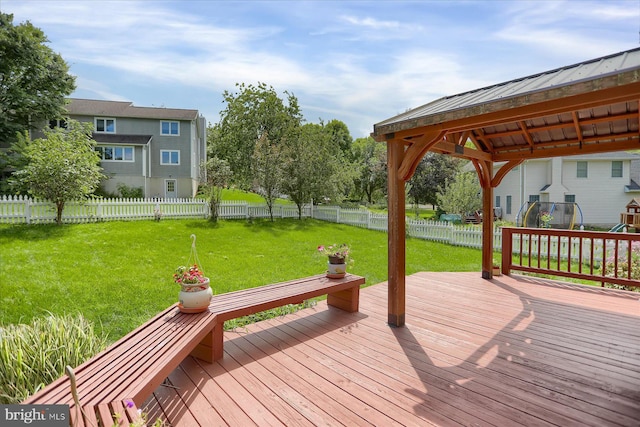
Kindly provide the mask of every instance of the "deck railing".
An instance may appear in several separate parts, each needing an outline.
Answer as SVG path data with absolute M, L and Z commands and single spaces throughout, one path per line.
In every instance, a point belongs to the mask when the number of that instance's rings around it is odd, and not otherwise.
M 640 234 L 630 233 L 615 233 L 550 229 L 502 227 L 502 272 L 507 275 L 513 270 L 595 281 L 603 284 L 608 283 L 626 286 L 640 287 Z

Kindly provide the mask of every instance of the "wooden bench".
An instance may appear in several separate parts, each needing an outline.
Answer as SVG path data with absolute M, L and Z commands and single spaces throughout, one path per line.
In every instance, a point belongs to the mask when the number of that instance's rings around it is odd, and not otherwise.
M 69 377 L 61 377 L 23 402 L 27 404 L 69 404 L 73 426 L 98 425 L 93 417 L 99 419 L 109 413 L 120 413 L 122 404 L 127 398 L 139 407 L 176 367 L 190 354 L 207 362 L 213 362 L 223 357 L 223 331 L 224 321 L 289 304 L 299 303 L 318 296 L 327 295 L 327 304 L 351 312 L 358 311 L 360 286 L 365 282 L 363 277 L 347 274 L 343 279 L 329 279 L 324 275 L 320 275 L 217 295 L 213 297 L 208 310 L 202 313 L 190 314 L 181 313 L 175 304 L 125 336 L 97 355 L 75 369 L 78 394 L 85 413 L 82 419 L 77 418 Z

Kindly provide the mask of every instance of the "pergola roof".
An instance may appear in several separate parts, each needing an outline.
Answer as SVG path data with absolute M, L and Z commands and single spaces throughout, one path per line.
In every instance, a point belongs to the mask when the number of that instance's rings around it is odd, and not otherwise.
M 402 326 L 405 321 L 406 220 L 405 211 L 405 182 L 410 179 L 424 155 L 430 150 L 470 159 L 477 172 L 482 192 L 483 223 L 482 278 L 492 279 L 493 231 L 493 190 L 512 169 L 526 159 L 591 154 L 640 149 L 639 114 L 640 86 L 640 48 L 616 54 L 440 99 L 374 125 L 373 138 L 387 143 L 388 191 L 388 266 L 388 323 L 395 326 Z M 494 162 L 505 162 L 498 171 L 494 174 Z
M 638 48 L 452 96 L 448 96 L 375 124 L 372 136 L 379 141 L 403 140 L 406 145 L 419 145 L 413 149 L 419 152 L 420 159 L 427 150 L 449 153 L 463 157 L 488 161 L 503 161 L 616 151 L 640 148 L 639 132 L 640 66 L 640 48 Z M 475 150 L 463 147 L 469 139 L 475 144 Z M 413 170 L 404 169 L 403 178 L 409 178 Z

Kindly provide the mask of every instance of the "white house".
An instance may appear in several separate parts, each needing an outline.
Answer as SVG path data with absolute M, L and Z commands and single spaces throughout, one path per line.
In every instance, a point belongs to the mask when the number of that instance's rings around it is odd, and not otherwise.
M 580 219 L 584 225 L 611 227 L 619 222 L 621 212 L 625 212 L 625 205 L 640 193 L 640 155 L 627 152 L 610 153 L 527 160 L 506 175 L 499 186 L 494 189 L 494 205 L 501 208 L 503 219 L 521 224 L 528 204 L 535 201 L 546 202 L 576 202 L 579 208 L 577 213 L 576 226 L 580 226 Z M 496 163 L 495 173 L 500 169 Z
M 94 127 L 93 139 L 98 143 L 98 150 L 102 157 L 101 165 L 109 178 L 103 186 L 108 192 L 117 192 L 117 183 L 122 183 L 130 187 L 142 188 L 145 197 L 161 197 L 170 198 L 195 196 L 198 187 L 201 161 L 206 160 L 206 119 L 195 109 L 158 108 L 152 107 L 137 107 L 130 102 L 108 101 L 71 98 L 67 108 L 69 117 L 78 121 L 92 123 Z

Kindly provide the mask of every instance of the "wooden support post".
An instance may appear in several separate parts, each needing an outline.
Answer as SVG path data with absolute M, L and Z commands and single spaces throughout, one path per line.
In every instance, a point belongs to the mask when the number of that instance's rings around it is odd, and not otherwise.
M 483 166 L 486 168 L 485 173 L 489 178 L 485 180 L 482 190 L 482 207 L 483 211 L 482 232 L 482 277 L 485 279 L 491 279 L 493 276 L 493 235 L 494 224 L 493 205 L 493 189 L 490 178 L 493 176 L 493 163 L 490 161 L 486 161 Z
M 406 300 L 405 287 L 405 260 L 406 254 L 405 243 L 405 181 L 400 178 L 399 171 L 404 155 L 404 144 L 400 141 L 388 141 L 387 146 L 388 178 L 388 324 L 398 327 L 405 325 Z

